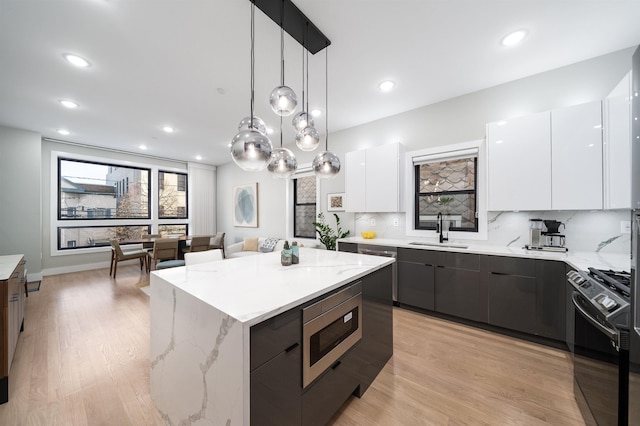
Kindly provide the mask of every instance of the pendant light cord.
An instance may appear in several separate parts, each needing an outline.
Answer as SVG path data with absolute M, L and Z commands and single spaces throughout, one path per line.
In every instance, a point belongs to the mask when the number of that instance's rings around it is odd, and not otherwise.
M 328 44 L 325 48 L 325 83 L 326 87 L 325 92 L 325 124 L 326 128 L 325 143 L 325 150 L 328 151 L 329 128 L 328 123 L 329 123 L 328 110 L 328 53 Z
M 254 19 L 255 13 L 255 4 L 251 1 L 251 47 L 250 52 L 251 58 L 250 62 L 251 66 L 251 70 L 250 75 L 251 81 L 250 85 L 251 89 L 250 104 L 250 128 L 253 129 L 255 128 L 254 121 L 254 77 L 255 55 L 254 49 L 255 37 L 255 23 Z
M 280 24 L 281 30 L 281 86 L 284 86 L 285 79 L 284 68 L 284 61 L 285 63 L 284 54 L 284 18 L 285 2 L 284 0 L 282 1 L 281 18 L 281 26 Z
M 308 98 L 309 100 L 309 87 L 308 89 L 309 83 L 309 66 L 308 62 L 309 62 L 308 56 L 309 52 L 307 48 L 306 53 L 306 79 L 307 91 L 306 108 L 306 112 L 309 113 Z M 308 28 L 309 24 L 307 21 L 306 26 L 306 35 L 308 35 Z
M 305 48 L 304 44 L 301 44 L 302 48 L 302 104 L 304 110 L 305 100 Z

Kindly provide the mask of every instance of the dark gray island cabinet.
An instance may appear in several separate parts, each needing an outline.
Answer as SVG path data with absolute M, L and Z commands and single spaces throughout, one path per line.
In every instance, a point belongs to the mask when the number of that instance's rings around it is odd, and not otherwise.
M 563 342 L 566 336 L 565 303 L 565 263 L 560 261 L 432 250 L 398 248 L 398 302 L 402 305 L 411 306 L 457 318 L 498 327 L 502 329 Z
M 303 307 L 315 303 L 315 300 L 251 327 L 250 336 L 250 411 L 251 425 L 325 425 L 351 395 L 362 396 L 393 353 L 392 295 L 391 291 L 392 267 L 388 266 L 356 280 L 362 287 L 362 339 L 307 387 L 303 387 L 302 374 L 303 364 L 302 347 Z

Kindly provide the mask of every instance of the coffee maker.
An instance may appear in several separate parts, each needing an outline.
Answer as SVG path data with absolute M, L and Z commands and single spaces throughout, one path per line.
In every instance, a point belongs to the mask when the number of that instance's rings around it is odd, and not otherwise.
M 530 219 L 529 240 L 529 244 L 525 244 L 525 248 L 529 250 L 535 250 L 556 251 L 565 252 L 568 250 L 565 246 L 565 235 L 560 234 L 560 227 L 565 227 L 564 223 L 554 220 Z
M 543 220 L 546 230 L 542 233 L 544 237 L 544 247 L 547 247 L 555 251 L 567 251 L 565 244 L 566 236 L 560 233 L 560 227 L 565 228 L 565 224 L 561 222 L 554 220 Z

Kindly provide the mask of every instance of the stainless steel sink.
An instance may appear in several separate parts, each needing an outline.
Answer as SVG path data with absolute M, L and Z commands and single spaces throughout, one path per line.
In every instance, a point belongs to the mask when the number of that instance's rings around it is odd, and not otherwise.
M 411 242 L 408 244 L 413 245 L 418 245 L 434 247 L 454 248 L 461 249 L 466 249 L 469 247 L 466 245 L 442 243 L 420 242 Z

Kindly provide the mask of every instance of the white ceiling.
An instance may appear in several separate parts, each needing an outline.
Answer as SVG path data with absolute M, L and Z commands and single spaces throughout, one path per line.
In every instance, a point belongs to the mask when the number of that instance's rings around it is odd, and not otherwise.
M 241 0 L 0 0 L 0 125 L 37 131 L 46 137 L 135 152 L 140 144 L 148 145 L 147 155 L 191 161 L 199 154 L 207 164 L 223 164 L 230 160 L 227 144 L 236 133 L 238 121 L 249 114 L 250 77 L 249 47 L 250 1 Z M 293 0 L 297 5 L 332 42 L 329 52 L 329 130 L 336 131 L 628 47 L 640 44 L 640 0 Z M 279 119 L 268 107 L 268 94 L 279 82 L 279 27 L 257 9 L 256 14 L 256 45 L 255 112 L 277 131 L 270 138 L 279 145 Z M 310 108 L 325 108 L 325 52 L 310 57 Z M 301 47 L 286 34 L 286 83 L 301 96 Z M 520 47 L 506 49 L 498 44 L 503 35 L 522 27 L 530 33 Z M 93 65 L 86 69 L 75 68 L 62 59 L 62 53 L 73 53 L 86 57 Z M 380 93 L 376 84 L 389 77 L 398 83 L 391 93 Z M 290 117 L 284 117 L 284 145 L 290 145 L 294 138 Z M 81 107 L 71 111 L 57 104 L 61 98 L 76 101 Z M 161 129 L 165 124 L 177 128 L 174 134 L 165 134 Z M 315 125 L 324 134 L 325 121 L 321 118 Z M 72 132 L 64 137 L 55 132 L 62 127 Z

